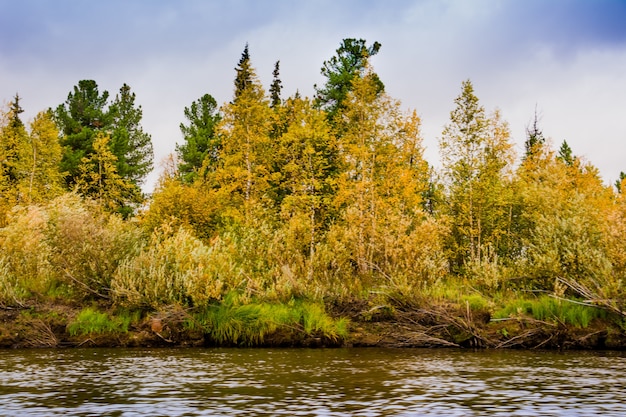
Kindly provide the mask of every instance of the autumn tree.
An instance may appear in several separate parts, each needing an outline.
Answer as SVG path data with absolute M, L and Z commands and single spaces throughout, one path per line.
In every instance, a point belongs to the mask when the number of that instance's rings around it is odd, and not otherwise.
M 472 83 L 468 80 L 463 82 L 461 94 L 455 99 L 456 107 L 450 114 L 450 121 L 444 128 L 440 142 L 444 179 L 447 186 L 448 212 L 452 221 L 451 240 L 451 259 L 456 268 L 461 267 L 466 261 L 480 262 L 484 256 L 490 256 L 489 251 L 500 253 L 506 240 L 511 208 L 506 173 L 513 161 L 512 146 L 509 140 L 509 129 L 497 111 L 491 118 L 487 117 L 475 94 Z
M 346 247 L 358 275 L 364 278 L 372 276 L 379 272 L 384 276 L 409 277 L 417 278 L 427 274 L 423 268 L 426 258 L 416 254 L 426 243 L 420 240 L 428 235 L 421 228 L 426 217 L 422 210 L 421 196 L 427 187 L 428 167 L 424 160 L 419 127 L 420 121 L 415 113 L 403 114 L 398 102 L 381 93 L 374 77 L 369 76 L 371 70 L 367 69 L 364 77 L 354 79 L 351 91 L 347 95 L 342 116 L 342 136 L 338 143 L 342 165 L 342 171 L 337 181 L 337 192 L 335 200 L 341 211 L 341 220 L 331 234 Z
M 310 281 L 313 276 L 313 269 L 316 247 L 328 226 L 334 189 L 333 182 L 337 175 L 335 162 L 337 158 L 337 147 L 324 113 L 314 108 L 310 100 L 297 97 L 286 99 L 285 110 L 289 115 L 286 131 L 280 138 L 275 157 L 276 170 L 281 173 L 280 182 L 280 216 L 287 247 L 295 251 L 296 255 L 306 259 L 303 273 Z
M 255 69 L 251 66 L 247 44 L 240 61 L 235 82 L 235 96 L 233 101 L 223 107 L 223 117 L 218 128 L 218 135 L 221 141 L 220 163 L 212 178 L 220 190 L 220 197 L 228 201 L 232 211 L 224 213 L 250 222 L 253 210 L 265 205 L 272 204 L 270 184 L 273 163 L 272 161 L 273 151 L 270 139 L 272 112 L 264 90 L 256 76 Z M 210 163 L 205 159 L 205 164 Z
M 30 132 L 28 136 L 28 145 L 26 149 L 25 161 L 27 169 L 27 176 L 23 182 L 22 188 L 29 201 L 41 203 L 46 202 L 60 195 L 63 189 L 63 173 L 58 169 L 62 158 L 62 149 L 58 137 L 58 133 L 51 111 L 45 111 L 38 113 L 30 125 Z
M 94 151 L 89 156 L 83 157 L 78 168 L 78 174 L 76 178 L 76 187 L 79 193 L 92 198 L 111 211 L 120 212 L 125 216 L 131 215 L 132 209 L 142 200 L 139 191 L 132 182 L 120 176 L 117 172 L 117 158 L 110 149 L 110 138 L 103 133 L 98 133 L 94 139 L 93 145 Z
M 187 183 L 193 182 L 203 164 L 211 171 L 216 170 L 221 144 L 216 128 L 221 119 L 217 103 L 211 95 L 205 94 L 199 100 L 192 102 L 191 107 L 185 107 L 184 112 L 187 124 L 181 123 L 180 128 L 184 141 L 181 145 L 176 145 L 176 151 L 180 161 L 178 169 L 183 181 Z
M 19 116 L 23 111 L 19 103 L 19 97 L 16 93 L 14 100 L 9 104 L 9 108 L 1 113 L 0 134 L 0 228 L 5 224 L 5 216 L 13 206 L 19 203 L 23 198 L 19 188 L 19 184 L 26 175 L 24 156 L 27 143 L 27 133 L 23 123 Z
M 522 227 L 514 227 L 515 232 L 520 238 L 522 249 L 519 253 L 521 269 L 520 274 L 526 281 L 527 285 L 544 290 L 552 290 L 557 279 L 571 280 L 598 288 L 596 284 L 609 283 L 611 275 L 611 264 L 605 248 L 605 239 L 622 233 L 605 221 L 615 206 L 611 190 L 603 184 L 597 169 L 580 158 L 562 158 L 563 153 L 557 154 L 551 149 L 545 149 L 523 162 L 518 171 L 519 185 L 516 189 L 521 200 L 522 208 L 518 221 L 522 222 Z M 619 217 L 619 212 L 614 212 L 615 217 Z
M 28 139 L 27 138 L 28 134 L 20 116 L 23 111 L 19 103 L 20 97 L 16 94 L 12 102 L 10 102 L 8 110 L 3 116 L 0 146 L 0 172 L 4 179 L 5 184 L 10 188 L 16 199 L 20 198 L 19 193 L 18 184 L 26 175 L 24 164 L 24 154 Z

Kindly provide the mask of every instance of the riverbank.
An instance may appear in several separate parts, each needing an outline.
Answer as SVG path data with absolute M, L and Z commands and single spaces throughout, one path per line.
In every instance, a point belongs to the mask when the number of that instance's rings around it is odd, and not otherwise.
M 34 303 L 20 307 L 0 308 L 0 348 L 141 347 L 266 346 L 277 347 L 424 347 L 556 349 L 626 349 L 626 333 L 622 319 L 599 309 L 582 309 L 577 317 L 565 309 L 570 303 L 558 300 L 549 305 L 566 305 L 540 319 L 539 304 L 522 304 L 505 318 L 501 311 L 495 313 L 486 306 L 473 300 L 456 303 L 377 305 L 370 300 L 353 300 L 348 302 L 328 303 L 325 308 L 313 303 L 282 305 L 253 304 L 245 306 L 216 306 L 215 318 L 207 318 L 207 313 L 175 306 L 164 307 L 158 311 L 135 311 L 113 310 L 104 305 L 80 306 L 68 304 Z

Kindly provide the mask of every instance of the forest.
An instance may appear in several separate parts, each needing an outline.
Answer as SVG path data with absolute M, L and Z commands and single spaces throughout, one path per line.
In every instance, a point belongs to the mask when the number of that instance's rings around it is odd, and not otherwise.
M 27 126 L 22 120 L 19 94 L 0 114 L 0 347 L 104 345 L 332 346 L 336 345 L 626 348 L 626 175 L 605 186 L 597 169 L 563 142 L 556 147 L 543 135 L 537 113 L 527 130 L 523 155 L 516 155 L 507 122 L 482 106 L 470 80 L 463 81 L 439 140 L 440 168 L 425 160 L 419 116 L 388 95 L 370 60 L 382 46 L 349 37 L 321 67 L 325 85 L 315 86 L 315 97 L 281 97 L 280 62 L 276 62 L 271 85 L 266 90 L 260 82 L 246 45 L 236 65 L 232 101 L 220 105 L 206 92 L 184 109 L 180 142 L 168 160 L 154 192 L 144 196 L 140 185 L 153 166 L 152 136 L 141 127 L 142 109 L 130 87 L 125 83 L 113 99 L 92 80 L 80 80 L 61 105 L 41 111 Z

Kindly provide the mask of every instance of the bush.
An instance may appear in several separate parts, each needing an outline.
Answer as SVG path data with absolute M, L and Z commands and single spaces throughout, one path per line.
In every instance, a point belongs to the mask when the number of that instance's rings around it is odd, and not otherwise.
M 157 308 L 161 305 L 173 304 L 192 305 L 204 305 L 213 300 L 219 300 L 222 295 L 225 277 L 231 277 L 238 274 L 233 265 L 222 258 L 221 245 L 218 241 L 212 246 L 207 246 L 185 229 L 181 228 L 175 232 L 165 226 L 154 232 L 150 242 L 136 257 L 124 259 L 115 273 L 112 283 L 112 293 L 114 301 L 122 305 L 132 307 L 147 307 Z
M 51 249 L 46 236 L 48 217 L 45 209 L 34 206 L 16 209 L 11 213 L 9 224 L 0 231 L 0 302 L 12 304 L 20 303 L 33 294 L 45 294 L 53 284 L 55 279 L 55 272 L 50 260 Z
M 135 255 L 143 245 L 141 230 L 134 223 L 122 220 L 119 216 L 105 212 L 95 204 L 84 202 L 76 195 L 67 194 L 52 201 L 48 208 L 49 219 L 47 237 L 52 249 L 51 258 L 52 266 L 58 274 L 60 279 L 72 288 L 80 298 L 109 298 L 111 280 L 119 264 L 124 260 Z

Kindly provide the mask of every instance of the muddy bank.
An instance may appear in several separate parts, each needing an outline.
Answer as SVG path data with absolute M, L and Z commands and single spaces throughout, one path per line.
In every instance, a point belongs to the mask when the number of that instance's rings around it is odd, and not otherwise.
M 544 321 L 522 316 L 494 320 L 487 311 L 476 311 L 454 305 L 384 307 L 372 307 L 365 301 L 328 306 L 329 313 L 335 317 L 345 317 L 351 320 L 347 337 L 332 338 L 319 334 L 307 334 L 299 329 L 286 326 L 264 335 L 255 346 L 279 347 L 416 347 L 440 348 L 445 347 L 506 349 L 510 348 L 537 349 L 603 349 L 626 350 L 626 333 L 618 318 L 595 319 L 585 327 L 574 326 L 558 321 Z M 205 331 L 185 325 L 187 314 L 184 310 L 174 307 L 141 315 L 123 331 L 106 331 L 72 334 L 70 327 L 80 312 L 82 307 L 68 305 L 38 304 L 16 308 L 0 308 L 0 348 L 138 347 L 187 347 L 238 346 L 234 343 L 218 343 Z

